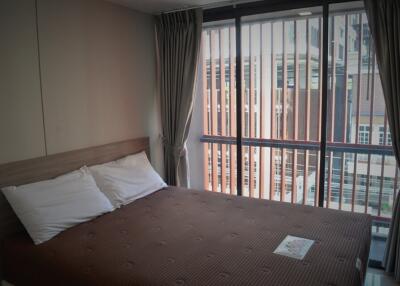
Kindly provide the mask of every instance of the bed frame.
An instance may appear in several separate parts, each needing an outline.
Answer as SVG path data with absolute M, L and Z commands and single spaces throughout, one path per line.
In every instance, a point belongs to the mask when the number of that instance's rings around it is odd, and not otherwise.
M 104 163 L 118 159 L 128 155 L 145 151 L 150 159 L 149 137 L 143 137 L 104 145 L 77 150 L 26 160 L 8 163 L 0 165 L 0 188 L 12 185 L 20 185 L 50 179 L 77 169 L 85 165 L 89 166 Z M 11 207 L 2 193 L 0 191 L 0 243 L 2 243 L 3 239 L 8 236 L 18 232 L 24 231 L 24 229 Z M 0 281 L 2 280 L 1 255 L 0 257 Z

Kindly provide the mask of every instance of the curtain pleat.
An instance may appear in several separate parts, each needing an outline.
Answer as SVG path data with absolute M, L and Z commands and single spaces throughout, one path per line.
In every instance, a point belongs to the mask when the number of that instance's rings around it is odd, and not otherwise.
M 369 24 L 372 36 L 373 37 L 385 101 L 387 115 L 392 138 L 392 143 L 394 152 L 398 165 L 400 165 L 400 0 L 364 0 Z M 398 194 L 393 209 L 393 214 L 387 242 L 383 264 L 387 272 L 394 274 L 396 280 L 400 282 L 400 199 Z
M 202 12 L 200 8 L 186 11 L 164 14 L 157 17 L 156 28 L 158 73 L 160 104 L 162 124 L 162 131 L 164 150 L 164 164 L 166 175 L 166 182 L 170 185 L 189 187 L 188 168 L 188 163 L 185 144 L 187 139 L 190 125 L 195 92 L 194 93 L 198 58 L 200 47 L 202 27 Z

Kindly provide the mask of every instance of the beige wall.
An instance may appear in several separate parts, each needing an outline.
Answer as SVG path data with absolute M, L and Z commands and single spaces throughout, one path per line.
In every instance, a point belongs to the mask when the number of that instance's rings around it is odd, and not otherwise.
M 39 67 L 37 52 L 36 25 L 34 9 L 34 1 L 0 0 L 0 7 L 0 162 L 6 162 L 41 156 L 45 154 L 40 92 Z
M 4 162 L 39 156 L 45 154 L 43 135 L 45 129 L 47 153 L 51 154 L 143 136 L 151 136 L 152 160 L 158 170 L 161 170 L 161 152 L 158 139 L 159 127 L 157 117 L 155 97 L 155 50 L 153 17 L 119 6 L 98 0 L 38 0 L 38 8 L 37 12 L 44 123 L 43 129 L 39 79 L 39 65 L 37 59 L 34 0 L 1 0 L 0 11 L 8 10 L 5 14 L 11 13 L 20 17 L 24 25 L 18 24 L 18 31 L 14 26 L 18 22 L 13 15 L 9 16 L 10 25 L 5 28 L 0 28 L 2 39 L 4 35 L 12 40 L 8 45 L 11 49 L 29 47 L 29 54 L 23 54 L 27 59 L 19 59 L 15 51 L 6 57 L 10 62 L 6 67 L 0 66 L 0 74 L 7 74 L 14 64 L 20 64 L 25 73 L 30 72 L 28 77 L 18 71 L 0 86 L 1 98 L 1 118 L 9 123 L 0 123 L 2 137 L 7 137 L 6 141 L 1 140 L 0 162 Z M 31 137 L 35 140 L 29 150 L 21 143 L 12 146 L 12 141 L 25 142 Z M 19 34 L 22 39 L 18 41 L 13 34 Z M 19 86 L 13 79 L 21 77 Z M 11 95 L 8 89 L 15 89 L 15 94 Z M 10 109 L 3 105 L 13 103 Z M 6 55 L 2 50 L 1 57 Z M 15 6 L 13 10 L 9 6 Z

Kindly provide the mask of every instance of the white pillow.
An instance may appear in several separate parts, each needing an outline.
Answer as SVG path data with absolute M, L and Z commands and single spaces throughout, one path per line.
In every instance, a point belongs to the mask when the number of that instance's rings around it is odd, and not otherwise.
M 138 199 L 148 195 L 167 186 L 158 174 L 152 167 L 146 156 L 145 152 L 128 156 L 119 160 L 100 165 L 93 166 L 89 168 L 97 184 L 102 192 L 108 197 L 115 207 L 119 207 L 130 203 Z
M 85 167 L 78 170 L 56 178 L 52 180 L 38 182 L 17 187 L 13 186 L 4 188 L 2 190 L 13 209 L 25 227 L 35 244 L 40 244 L 50 239 L 66 229 L 78 224 L 92 219 L 100 215 L 115 210 L 110 202 L 98 188 L 90 172 Z

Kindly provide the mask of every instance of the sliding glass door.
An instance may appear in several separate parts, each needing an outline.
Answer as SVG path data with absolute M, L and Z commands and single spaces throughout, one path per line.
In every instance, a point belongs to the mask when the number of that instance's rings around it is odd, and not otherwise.
M 193 186 L 213 191 L 301 204 L 372 214 L 377 222 L 375 231 L 384 233 L 383 223 L 390 221 L 392 209 L 398 186 L 398 168 L 393 156 L 380 79 L 371 37 L 362 2 L 348 2 L 326 6 L 330 13 L 323 18 L 323 7 L 315 7 L 244 16 L 229 20 L 205 23 L 203 33 L 201 61 L 199 67 L 198 92 L 194 109 L 194 118 L 188 142 Z M 324 26 L 329 33 L 323 35 Z

